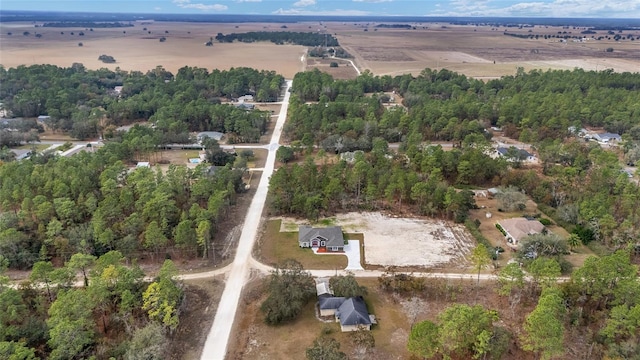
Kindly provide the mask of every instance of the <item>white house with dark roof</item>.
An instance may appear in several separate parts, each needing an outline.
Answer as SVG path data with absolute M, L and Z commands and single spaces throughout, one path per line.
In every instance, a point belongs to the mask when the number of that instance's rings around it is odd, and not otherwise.
M 318 300 L 318 305 L 320 313 L 320 316 L 335 316 L 337 311 L 346 300 L 346 298 L 342 297 L 325 296 L 321 296 Z
M 619 142 L 622 140 L 620 135 L 619 134 L 606 132 L 607 133 L 597 133 L 592 135 L 592 138 L 600 143 L 605 144 L 610 144 Z
M 340 322 L 342 332 L 355 331 L 361 329 L 370 330 L 373 323 L 375 323 L 375 317 L 369 314 L 366 304 L 362 297 L 353 297 L 345 300 L 336 311 L 335 314 L 336 320 Z
M 526 150 L 514 147 L 496 147 L 496 154 L 500 157 L 505 157 L 509 161 L 514 161 L 514 159 L 510 159 L 509 156 L 516 155 L 519 160 L 529 162 L 536 162 L 537 160 L 535 156 Z
M 338 226 L 322 228 L 315 228 L 308 225 L 303 225 L 299 227 L 299 246 L 303 248 L 314 248 L 323 249 L 329 252 L 335 252 L 344 251 L 345 242 L 341 227 Z

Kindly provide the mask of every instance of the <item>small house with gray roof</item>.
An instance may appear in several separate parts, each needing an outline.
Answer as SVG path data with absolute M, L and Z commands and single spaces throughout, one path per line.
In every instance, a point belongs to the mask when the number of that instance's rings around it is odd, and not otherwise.
M 337 311 L 346 300 L 346 298 L 342 297 L 324 296 L 318 297 L 318 305 L 320 313 L 320 316 L 334 316 Z
M 325 250 L 328 252 L 339 252 L 344 251 L 345 242 L 341 227 L 338 226 L 322 228 L 316 228 L 306 225 L 299 226 L 299 246 L 303 248 L 315 248 Z
M 345 300 L 340 306 L 335 313 L 336 320 L 340 322 L 342 332 L 352 331 L 356 331 L 361 328 L 366 330 L 370 330 L 371 326 L 376 320 L 368 312 L 366 304 L 362 297 L 353 297 Z

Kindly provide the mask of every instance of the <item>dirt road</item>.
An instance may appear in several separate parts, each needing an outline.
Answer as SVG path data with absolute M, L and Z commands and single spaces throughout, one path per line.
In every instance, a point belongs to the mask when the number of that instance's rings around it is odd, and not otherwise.
M 290 95 L 289 90 L 293 82 L 288 79 L 282 105 L 271 140 L 266 163 L 257 190 L 248 210 L 243 227 L 235 258 L 232 264 L 218 308 L 201 356 L 202 360 L 223 360 L 227 352 L 227 346 L 238 305 L 242 289 L 249 275 L 251 254 L 252 249 L 257 236 L 258 229 L 267 196 L 269 180 L 274 170 L 276 149 L 277 151 L 281 134 L 286 119 Z

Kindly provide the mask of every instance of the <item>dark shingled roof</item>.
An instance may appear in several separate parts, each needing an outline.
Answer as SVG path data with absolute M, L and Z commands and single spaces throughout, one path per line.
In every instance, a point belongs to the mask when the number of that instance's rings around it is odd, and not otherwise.
M 361 325 L 372 325 L 371 320 L 365 303 L 362 297 L 353 297 L 355 298 L 350 298 L 344 301 L 338 309 L 336 313 L 336 317 L 338 317 L 342 326 Z
M 339 246 L 344 246 L 344 239 L 341 227 L 337 226 L 324 228 L 314 228 L 308 225 L 304 225 L 299 227 L 299 243 L 305 242 L 309 242 L 316 238 L 323 238 L 326 242 L 326 247 Z
M 346 299 L 343 297 L 320 297 L 319 300 L 319 308 L 322 310 L 334 309 L 338 309 L 345 301 Z

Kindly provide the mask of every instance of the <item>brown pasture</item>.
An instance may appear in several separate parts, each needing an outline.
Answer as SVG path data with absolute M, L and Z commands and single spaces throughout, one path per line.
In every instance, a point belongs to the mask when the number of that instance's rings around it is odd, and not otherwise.
M 416 24 L 416 30 L 379 29 L 375 31 L 374 24 L 329 24 L 327 30 L 336 35 L 342 46 L 354 56 L 356 64 L 361 70 L 368 69 L 377 75 L 395 75 L 407 73 L 418 74 L 425 68 L 440 69 L 444 68 L 478 78 L 491 78 L 515 74 L 517 67 L 522 67 L 526 70 L 537 69 L 564 69 L 583 68 L 587 70 L 601 70 L 610 68 L 618 72 L 630 71 L 634 72 L 640 70 L 640 42 L 627 40 L 619 41 L 610 40 L 574 42 L 570 39 L 562 44 L 557 38 L 532 40 L 513 37 L 504 35 L 505 29 L 509 33 L 527 34 L 530 29 L 533 34 L 552 35 L 564 31 L 571 32 L 570 36 L 577 35 L 584 29 L 565 29 L 561 27 L 509 28 L 502 27 L 498 29 L 487 26 L 457 26 L 441 23 Z M 640 30 L 623 34 L 639 36 Z M 611 54 L 605 51 L 609 46 L 615 50 Z M 598 31 L 597 36 L 606 35 L 606 31 Z
M 330 59 L 323 60 L 304 57 L 306 47 L 290 45 L 275 45 L 267 42 L 222 44 L 216 42 L 209 48 L 204 43 L 219 33 L 258 31 L 321 31 L 336 36 L 344 48 L 354 56 L 354 61 L 360 70 L 368 70 L 377 75 L 419 74 L 425 68 L 441 69 L 446 68 L 473 77 L 486 79 L 515 74 L 517 68 L 532 69 L 565 69 L 582 68 L 586 70 L 612 69 L 619 72 L 640 70 L 640 41 L 591 40 L 584 42 L 559 42 L 558 38 L 531 40 L 505 36 L 503 32 L 525 34 L 554 35 L 564 31 L 570 36 L 579 35 L 583 28 L 570 29 L 537 26 L 523 29 L 485 26 L 460 26 L 443 23 L 414 24 L 415 30 L 395 29 L 376 29 L 373 23 L 312 22 L 291 24 L 257 23 L 230 24 L 153 22 L 145 24 L 136 22 L 134 27 L 101 29 L 35 27 L 30 23 L 0 23 L 0 64 L 7 67 L 45 63 L 68 67 L 77 61 L 92 69 L 101 68 L 147 71 L 159 65 L 174 73 L 183 66 L 195 66 L 210 69 L 225 69 L 244 66 L 275 71 L 290 79 L 298 71 L 315 67 L 328 72 L 338 78 L 351 78 L 355 73 L 348 63 L 338 59 L 339 68 L 329 68 Z M 97 60 L 102 54 L 111 55 L 118 61 L 114 64 L 105 64 Z M 622 35 L 640 36 L 640 30 L 633 32 L 625 31 Z M 606 31 L 599 31 L 595 36 L 607 36 Z M 30 32 L 30 36 L 23 36 L 24 31 Z M 166 42 L 158 41 L 164 35 Z M 605 52 L 610 46 L 614 52 Z

